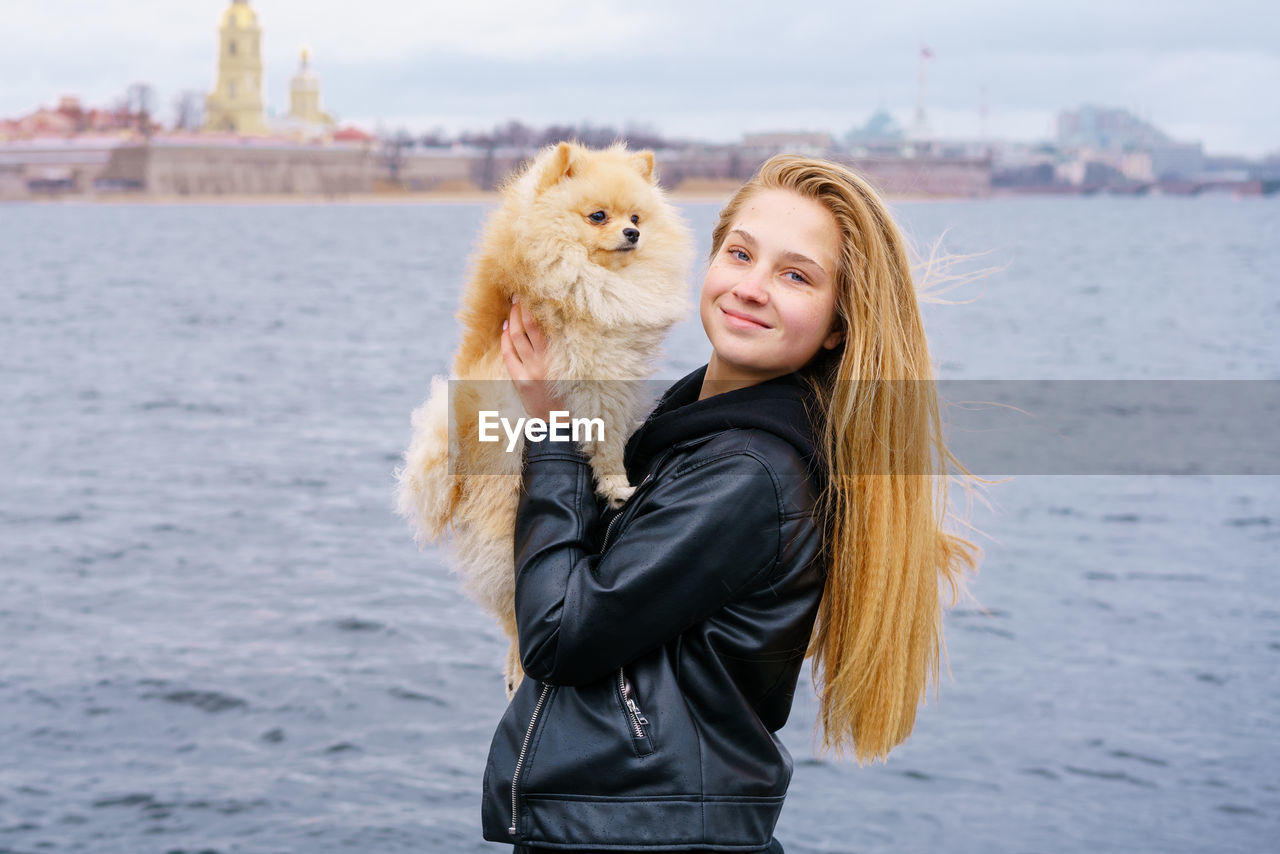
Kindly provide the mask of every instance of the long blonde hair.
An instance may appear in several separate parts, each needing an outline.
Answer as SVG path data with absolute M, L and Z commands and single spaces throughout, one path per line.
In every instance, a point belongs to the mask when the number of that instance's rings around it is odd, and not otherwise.
M 723 209 L 713 233 L 713 258 L 744 203 L 760 190 L 787 189 L 822 204 L 833 215 L 840 234 L 836 284 L 836 314 L 845 334 L 839 348 L 821 351 L 804 373 L 818 400 L 813 415 L 828 476 L 820 502 L 826 545 L 826 583 L 809 649 L 824 747 L 841 754 L 851 747 L 859 763 L 884 758 L 913 731 L 917 707 L 938 679 L 940 653 L 945 654 L 939 581 L 949 586 L 952 606 L 962 588 L 965 568 L 975 569 L 980 552 L 973 542 L 941 530 L 947 515 L 948 464 L 971 477 L 943 442 L 936 388 L 905 240 L 878 195 L 866 181 L 838 163 L 780 154 L 765 162 Z

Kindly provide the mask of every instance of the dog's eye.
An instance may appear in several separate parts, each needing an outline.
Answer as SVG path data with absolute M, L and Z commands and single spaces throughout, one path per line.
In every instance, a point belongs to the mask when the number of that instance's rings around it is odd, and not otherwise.
M 632 215 L 630 219 L 633 225 L 638 225 L 640 221 L 639 215 Z
M 599 224 L 605 222 L 607 215 L 604 211 L 600 210 L 590 214 L 588 217 L 592 222 Z

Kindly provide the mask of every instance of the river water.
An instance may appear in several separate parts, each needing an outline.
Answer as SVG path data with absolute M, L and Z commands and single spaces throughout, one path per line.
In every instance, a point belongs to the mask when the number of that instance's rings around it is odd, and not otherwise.
M 485 205 L 215 206 L 0 205 L 0 452 L 5 474 L 0 506 L 0 852 L 480 852 L 504 850 L 479 839 L 479 793 L 488 740 L 505 704 L 498 672 L 506 644 L 429 548 L 420 552 L 393 511 L 393 469 L 408 438 L 408 416 L 458 341 L 453 311 Z M 813 693 L 804 681 L 784 736 L 797 765 L 777 835 L 790 852 L 1265 852 L 1280 835 L 1280 478 L 1210 474 L 1182 476 L 1018 476 L 992 489 L 971 516 L 986 554 L 974 596 L 947 616 L 950 675 L 888 764 L 864 767 L 815 754 Z M 1280 200 L 1189 199 L 1019 199 L 895 204 L 895 211 L 920 245 L 982 255 L 965 266 L 993 271 L 924 307 L 932 351 L 944 379 L 1280 379 Z M 707 343 L 694 319 L 674 329 L 660 375 L 672 380 L 706 361 Z M 705 252 L 715 205 L 683 206 Z

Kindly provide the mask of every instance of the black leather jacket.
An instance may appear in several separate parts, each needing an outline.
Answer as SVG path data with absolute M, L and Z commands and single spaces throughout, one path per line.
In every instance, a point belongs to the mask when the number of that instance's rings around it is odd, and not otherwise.
M 628 472 L 639 488 L 621 511 L 601 515 L 588 463 L 574 445 L 543 443 L 529 446 L 516 529 L 516 610 L 522 661 L 527 675 L 498 725 L 486 769 L 482 813 L 485 839 L 541 847 L 659 849 L 761 850 L 768 847 L 791 776 L 792 758 L 775 735 L 787 719 L 822 591 L 821 533 L 813 514 L 818 489 L 803 392 L 793 376 L 695 402 L 704 367 L 675 385 L 628 448 Z

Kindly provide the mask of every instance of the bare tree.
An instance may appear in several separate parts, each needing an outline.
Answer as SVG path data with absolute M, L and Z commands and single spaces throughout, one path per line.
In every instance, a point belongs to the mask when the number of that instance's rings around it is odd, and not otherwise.
M 540 143 L 542 146 L 553 145 L 563 141 L 573 140 L 577 138 L 577 131 L 572 125 L 551 125 L 543 130 Z
M 406 160 L 406 152 L 415 146 L 415 137 L 402 127 L 389 136 L 385 136 L 380 140 L 381 144 L 380 158 L 389 180 L 393 184 L 399 186 L 401 181 L 401 174 Z
M 128 86 L 125 97 L 125 108 L 133 126 L 146 136 L 150 136 L 152 129 L 151 117 L 154 113 L 155 97 L 154 89 L 149 83 L 139 82 Z
M 621 132 L 610 126 L 595 126 L 587 122 L 578 125 L 558 123 L 538 128 L 526 125 L 518 120 L 510 120 L 487 131 L 462 131 L 457 137 L 458 142 L 488 151 L 498 147 L 512 147 L 522 149 L 534 149 L 572 140 L 594 147 L 605 147 L 619 141 L 625 142 L 633 149 L 660 149 L 677 147 L 680 143 L 665 138 L 651 125 L 629 124 Z M 442 130 L 421 137 L 424 145 L 445 144 L 445 135 Z
M 204 123 L 205 115 L 205 96 L 203 92 L 196 90 L 185 90 L 173 99 L 174 121 L 174 129 L 197 131 L 201 129 Z
M 615 129 L 606 125 L 597 127 L 585 122 L 579 128 L 578 137 L 579 141 L 588 146 L 599 148 L 607 147 L 620 140 L 621 136 Z
M 418 144 L 425 148 L 431 148 L 444 147 L 449 145 L 450 141 L 446 132 L 442 127 L 437 127 L 422 133 L 418 138 Z
M 506 124 L 496 127 L 492 135 L 494 141 L 497 145 L 525 148 L 536 146 L 538 139 L 538 132 L 533 128 L 525 125 L 517 120 L 510 120 Z
M 622 131 L 622 139 L 633 149 L 660 149 L 672 147 L 671 142 L 664 138 L 656 128 L 649 124 L 629 123 Z

